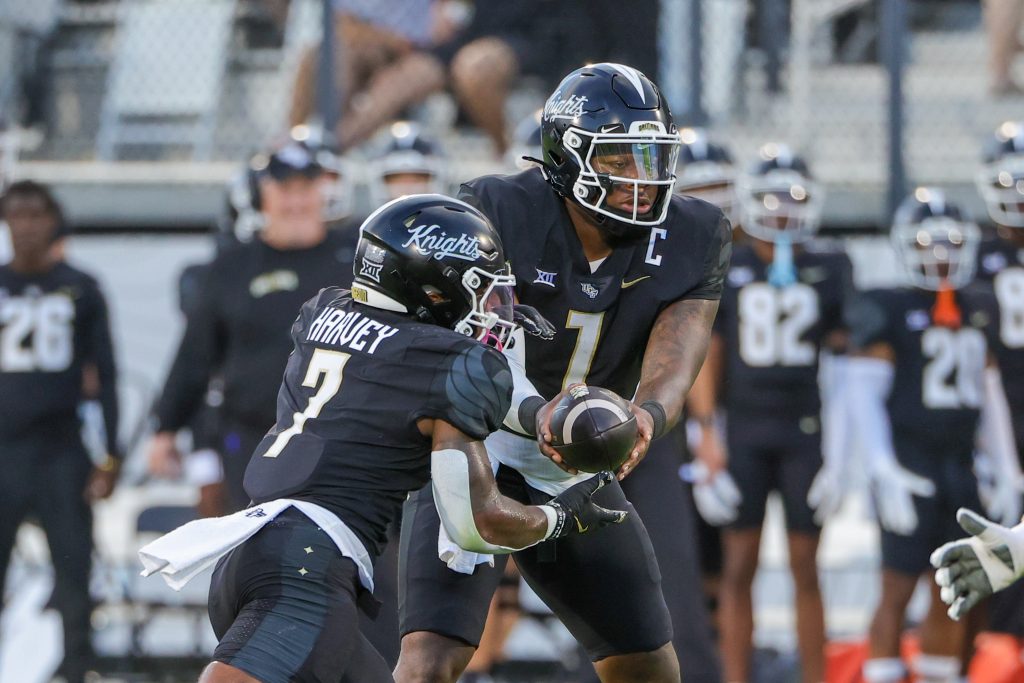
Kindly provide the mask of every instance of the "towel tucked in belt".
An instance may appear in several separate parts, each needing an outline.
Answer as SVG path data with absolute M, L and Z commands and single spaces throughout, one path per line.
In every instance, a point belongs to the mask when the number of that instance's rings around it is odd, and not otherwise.
M 296 507 L 329 535 L 343 556 L 350 558 L 357 565 L 361 582 L 368 591 L 373 591 L 373 569 L 368 552 L 355 534 L 335 515 L 321 506 L 305 501 L 279 499 L 254 506 L 227 516 L 201 519 L 190 522 L 148 544 L 139 550 L 139 557 L 144 567 L 143 576 L 159 573 L 173 590 L 179 590 L 198 574 L 215 563 L 218 559 L 243 543 L 289 507 Z

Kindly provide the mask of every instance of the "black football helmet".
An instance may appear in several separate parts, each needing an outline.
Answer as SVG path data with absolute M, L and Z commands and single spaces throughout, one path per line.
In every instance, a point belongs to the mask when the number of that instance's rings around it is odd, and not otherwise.
M 514 329 L 512 303 L 515 277 L 509 273 L 499 236 L 485 216 L 470 205 L 446 196 L 431 194 L 406 196 L 391 201 L 379 208 L 362 224 L 353 267 L 354 279 L 352 294 L 354 300 L 380 309 L 411 314 L 420 321 L 439 325 L 500 347 L 508 342 Z
M 942 190 L 926 187 L 919 187 L 901 203 L 895 215 L 890 235 L 895 250 L 906 268 L 912 283 L 919 288 L 937 291 L 946 286 L 955 289 L 962 287 L 973 279 L 981 233 L 978 227 L 958 205 L 948 200 Z
M 354 201 L 354 190 L 353 173 L 342 155 L 332 134 L 321 127 L 302 124 L 292 128 L 290 135 L 291 140 L 301 143 L 310 153 L 322 172 L 327 181 L 324 186 L 324 221 L 329 222 L 341 221 L 351 215 Z
M 992 220 L 1001 226 L 1013 228 L 1024 228 L 1024 122 L 1008 121 L 1000 125 L 986 151 L 984 165 L 976 177 L 976 183 Z
M 793 153 L 786 144 L 768 143 L 759 149 L 759 158 L 749 173 L 738 178 L 736 192 L 739 204 L 741 228 L 759 240 L 774 242 L 787 238 L 792 243 L 804 242 L 814 236 L 820 226 L 825 189 L 814 181 L 806 161 Z
M 543 110 L 538 109 L 521 120 L 514 129 L 513 136 L 513 142 L 507 154 L 509 165 L 521 170 L 525 170 L 535 167 L 543 155 L 541 122 Z
M 567 75 L 548 99 L 542 112 L 541 128 L 545 177 L 555 190 L 578 205 L 591 217 L 607 239 L 632 241 L 647 238 L 649 228 L 665 221 L 671 199 L 680 140 L 667 103 L 655 84 L 634 68 L 616 63 L 600 63 L 581 68 Z
M 445 190 L 446 174 L 446 161 L 438 145 L 422 134 L 417 124 L 401 121 L 392 124 L 389 128 L 385 144 L 377 157 L 372 161 L 370 186 L 372 199 L 375 206 L 404 195 L 415 194 L 440 194 Z M 398 176 L 406 174 L 419 176 L 422 180 L 398 182 Z
M 732 216 L 734 204 L 736 172 L 731 154 L 725 147 L 710 140 L 705 130 L 700 128 L 681 128 L 679 134 L 682 143 L 675 187 L 676 193 L 697 197 L 718 206 L 728 216 Z

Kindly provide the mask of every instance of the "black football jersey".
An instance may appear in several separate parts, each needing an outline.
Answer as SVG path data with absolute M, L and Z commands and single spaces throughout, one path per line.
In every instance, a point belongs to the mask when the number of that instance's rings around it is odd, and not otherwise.
M 332 511 L 358 535 L 372 555 L 377 556 L 386 541 L 385 528 L 396 516 L 407 494 L 429 482 L 431 439 L 422 435 L 415 424 L 421 418 L 442 418 L 473 438 L 482 439 L 499 427 L 511 403 L 512 379 L 505 358 L 494 349 L 442 327 L 414 322 L 409 317 L 353 303 L 348 291 L 329 287 L 305 304 L 291 329 L 293 346 L 277 399 L 277 423 L 253 453 L 244 478 L 245 491 L 258 503 L 285 497 L 312 501 Z
M 1024 249 L 1002 239 L 983 243 L 979 252 L 978 278 L 991 284 L 999 306 L 999 342 L 993 350 L 998 359 L 1004 386 L 1015 424 L 1018 441 L 1024 442 Z
M 714 329 L 724 342 L 726 354 L 723 403 L 730 413 L 777 413 L 781 410 L 790 415 L 814 415 L 820 410 L 820 394 L 818 386 L 818 358 L 827 334 L 843 327 L 843 303 L 852 287 L 852 265 L 846 254 L 799 251 L 793 256 L 798 281 L 786 287 L 776 287 L 768 282 L 768 265 L 761 260 L 749 244 L 737 247 L 725 279 L 725 286 Z
M 853 348 L 865 348 L 881 341 L 890 345 L 895 353 L 895 371 L 888 409 L 895 436 L 905 436 L 934 443 L 969 448 L 977 428 L 983 394 L 982 378 L 989 348 L 994 348 L 998 338 L 998 314 L 992 291 L 979 282 L 955 292 L 962 316 L 962 326 L 957 329 L 933 325 L 931 313 L 937 295 L 933 292 L 909 288 L 867 291 L 857 296 L 848 308 L 848 321 Z
M 648 338 L 658 314 L 671 303 L 684 298 L 720 299 L 724 273 L 731 253 L 731 226 L 719 209 L 698 199 L 674 196 L 665 223 L 652 229 L 648 241 L 616 249 L 592 272 L 563 201 L 545 181 L 539 168 L 508 176 L 484 176 L 463 185 L 459 197 L 480 209 L 497 228 L 517 282 L 516 292 L 518 300 L 535 308 L 559 330 L 552 342 L 526 337 L 526 374 L 543 397 L 550 399 L 572 382 L 585 382 L 610 389 L 628 399 L 634 395 Z
M 46 274 L 32 275 L 19 274 L 7 266 L 0 266 L 0 439 L 21 436 L 33 430 L 74 434 L 79 429 L 78 408 L 83 399 L 83 365 L 95 365 L 99 376 L 108 452 L 116 455 L 118 408 L 115 365 L 106 304 L 97 283 L 90 275 L 61 262 Z
M 291 345 L 287 330 L 300 306 L 326 286 L 350 286 L 352 279 L 352 262 L 357 236 L 356 231 L 330 231 L 322 243 L 306 249 L 278 250 L 259 240 L 228 247 L 204 268 L 196 287 L 201 295 L 192 297 L 186 329 L 156 409 L 160 429 L 176 431 L 186 425 L 202 405 L 212 374 L 222 374 L 224 382 L 224 400 L 222 410 L 235 419 L 264 430 L 273 424 L 275 398 Z

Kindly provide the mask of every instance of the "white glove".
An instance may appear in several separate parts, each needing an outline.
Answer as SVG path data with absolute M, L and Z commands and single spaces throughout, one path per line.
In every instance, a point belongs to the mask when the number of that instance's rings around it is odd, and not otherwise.
M 1008 526 L 1020 521 L 1024 506 L 1024 483 L 1016 472 L 997 472 L 995 462 L 985 453 L 976 453 L 974 459 L 974 471 L 978 480 L 979 496 L 989 517 L 1002 524 Z
M 892 458 L 878 458 L 872 465 L 871 477 L 879 519 L 883 528 L 893 533 L 906 536 L 912 534 L 916 529 L 919 523 L 912 496 L 929 497 L 935 496 L 935 486 L 933 482 L 904 468 Z
M 704 463 L 698 460 L 680 467 L 680 474 L 683 479 L 693 484 L 694 501 L 699 513 L 712 526 L 723 526 L 735 520 L 739 512 L 738 507 L 742 500 L 742 496 L 734 480 L 726 469 L 711 475 Z
M 825 463 L 818 471 L 807 494 L 807 503 L 814 511 L 814 520 L 819 526 L 824 524 L 827 518 L 835 514 L 841 506 L 845 492 L 844 472 Z
M 933 566 L 937 569 L 935 579 L 941 589 L 940 598 L 949 606 L 948 615 L 956 621 L 984 598 L 1011 585 L 1024 573 L 1024 524 L 1009 528 L 994 523 L 962 507 L 957 513 L 957 521 L 970 537 L 945 544 L 933 552 L 930 559 Z

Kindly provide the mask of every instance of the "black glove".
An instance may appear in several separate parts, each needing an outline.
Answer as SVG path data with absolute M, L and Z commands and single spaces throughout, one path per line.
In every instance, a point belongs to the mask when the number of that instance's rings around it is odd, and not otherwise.
M 626 519 L 628 512 L 607 509 L 593 503 L 592 496 L 599 489 L 615 480 L 614 474 L 608 471 L 604 471 L 587 480 L 574 485 L 551 500 L 548 504 L 556 510 L 558 518 L 555 528 L 549 538 L 557 538 L 575 534 L 586 533 L 608 525 L 621 523 Z
M 549 341 L 554 338 L 556 331 L 555 327 L 547 320 L 545 319 L 537 309 L 531 306 L 523 304 L 515 304 L 513 307 L 513 322 L 524 330 L 525 333 L 539 338 L 545 341 Z

